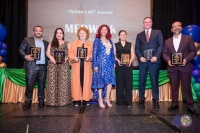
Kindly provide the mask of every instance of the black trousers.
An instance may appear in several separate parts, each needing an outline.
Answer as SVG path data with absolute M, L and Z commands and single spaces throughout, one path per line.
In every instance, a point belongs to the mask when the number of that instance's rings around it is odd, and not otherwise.
M 84 82 L 83 84 L 84 80 L 84 66 L 80 66 L 80 82 L 82 89 L 83 92 L 83 88 Z
M 124 105 L 126 103 L 128 105 L 132 105 L 132 96 L 133 82 L 132 67 L 122 66 L 118 66 L 117 64 L 116 69 L 116 103 L 119 105 Z
M 81 60 L 80 65 L 80 83 L 82 88 L 82 92 L 83 92 L 84 80 L 84 60 L 81 59 L 80 62 Z M 74 101 L 73 100 L 74 104 L 79 104 L 82 102 L 80 101 Z
M 45 83 L 47 71 L 46 69 L 40 69 L 40 66 L 37 66 L 36 69 L 30 70 L 27 69 L 26 72 L 26 85 L 25 96 L 25 100 L 26 102 L 30 102 L 32 101 L 33 89 L 36 83 L 37 83 L 38 87 L 38 100 L 44 100 L 45 98 L 44 87 L 45 89 Z

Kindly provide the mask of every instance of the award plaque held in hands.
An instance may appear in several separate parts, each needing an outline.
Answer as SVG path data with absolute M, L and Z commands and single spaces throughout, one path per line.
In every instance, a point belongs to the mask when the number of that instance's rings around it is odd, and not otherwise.
M 87 48 L 79 47 L 77 47 L 77 58 L 82 59 L 83 59 L 87 57 Z
M 40 60 L 41 48 L 39 47 L 31 47 L 30 50 L 31 57 L 36 60 Z
M 54 58 L 56 62 L 56 64 L 63 64 L 65 60 L 65 52 L 63 51 L 54 51 Z
M 182 63 L 183 60 L 182 55 L 182 53 L 173 53 L 172 56 L 172 60 L 171 64 L 174 65 L 182 65 L 183 61 Z
M 146 49 L 148 50 L 144 50 L 144 58 L 148 61 L 150 61 L 153 56 L 153 49 Z
M 130 60 L 130 54 L 121 54 L 121 64 L 125 65 L 129 64 Z

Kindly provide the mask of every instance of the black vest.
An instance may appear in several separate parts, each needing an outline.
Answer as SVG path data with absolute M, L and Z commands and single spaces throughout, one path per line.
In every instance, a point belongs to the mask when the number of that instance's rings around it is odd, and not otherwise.
M 115 43 L 116 51 L 116 55 L 118 59 L 121 59 L 121 54 L 130 54 L 131 56 L 131 43 L 130 42 L 126 42 L 126 43 L 124 47 L 122 46 L 121 42 L 117 42 L 119 43 Z

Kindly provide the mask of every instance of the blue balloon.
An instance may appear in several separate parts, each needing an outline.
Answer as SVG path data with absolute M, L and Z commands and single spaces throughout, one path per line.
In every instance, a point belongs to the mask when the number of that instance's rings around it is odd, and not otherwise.
M 4 25 L 0 23 L 0 41 L 2 41 L 6 38 L 7 32 L 7 31 Z
M 200 63 L 196 64 L 195 63 L 194 69 L 196 69 L 200 70 Z
M 3 45 L 3 44 L 0 40 L 0 51 L 2 49 Z
M 5 50 L 7 49 L 7 47 L 6 43 L 3 43 L 2 49 Z
M 190 62 L 194 65 L 199 64 L 200 62 L 200 56 L 195 56 L 193 60 Z
M 4 56 L 2 59 L 3 62 L 6 62 L 7 60 L 6 56 L 5 58 Z
M 0 56 L 1 56 L 5 57 L 7 54 L 7 50 L 0 50 Z
M 200 27 L 196 25 L 189 25 L 185 27 L 184 27 L 182 31 L 182 34 L 192 36 L 192 37 L 194 41 L 195 42 L 199 42 L 200 40 Z
M 200 83 L 200 77 L 199 77 L 195 79 L 195 83 Z
M 199 77 L 200 77 L 200 70 L 194 69 L 192 72 L 192 77 L 196 78 L 195 79 Z

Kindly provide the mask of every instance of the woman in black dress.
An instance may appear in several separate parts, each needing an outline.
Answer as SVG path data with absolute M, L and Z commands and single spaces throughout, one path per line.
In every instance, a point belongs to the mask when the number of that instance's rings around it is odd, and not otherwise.
M 126 105 L 129 107 L 133 106 L 132 105 L 132 92 L 133 80 L 132 69 L 132 65 L 131 65 L 134 58 L 133 47 L 131 43 L 126 41 L 127 33 L 125 30 L 121 30 L 119 33 L 119 42 L 117 43 L 115 43 L 115 51 L 116 69 L 116 104 L 119 105 Z

